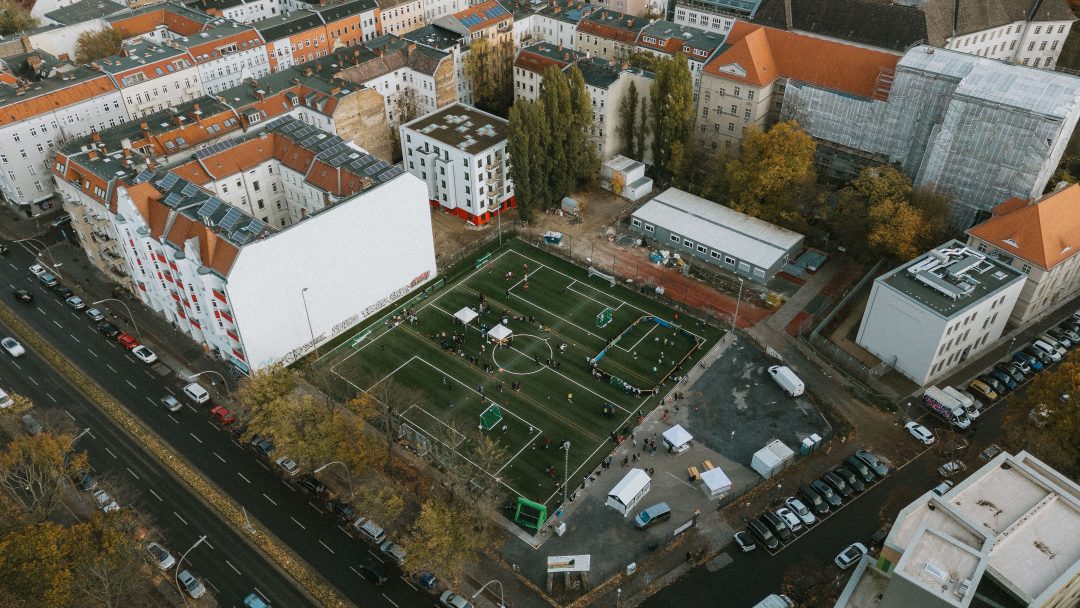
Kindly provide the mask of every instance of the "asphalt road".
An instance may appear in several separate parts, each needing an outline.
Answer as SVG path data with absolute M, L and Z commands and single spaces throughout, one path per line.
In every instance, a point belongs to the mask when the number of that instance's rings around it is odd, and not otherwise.
M 264 525 L 354 603 L 367 607 L 388 606 L 400 607 L 430 605 L 434 596 L 416 587 L 372 545 L 366 543 L 324 512 L 326 507 L 285 480 L 249 448 L 236 442 L 232 434 L 210 421 L 208 405 L 195 407 L 180 396 L 184 409 L 172 414 L 160 406 L 159 399 L 168 393 L 179 395 L 183 382 L 174 375 L 160 377 L 112 341 L 105 338 L 83 314 L 74 311 L 26 270 L 38 261 L 22 246 L 12 246 L 10 252 L 0 259 L 0 285 L 22 319 L 98 383 L 177 452 Z M 381 588 L 370 585 L 355 570 L 361 563 L 375 563 L 388 572 L 389 582 Z M 34 303 L 25 305 L 12 301 L 10 292 L 15 289 L 28 289 L 35 297 Z M 153 350 L 153 337 L 143 335 L 143 341 Z
M 207 540 L 189 554 L 181 565 L 201 578 L 213 590 L 221 606 L 240 606 L 244 596 L 255 589 L 277 606 L 311 606 L 305 596 L 274 568 L 260 552 L 250 547 L 224 520 L 198 500 L 187 485 L 177 479 L 149 453 L 133 442 L 129 436 L 54 370 L 34 351 L 27 349 L 27 353 L 16 359 L 0 352 L 0 378 L 4 388 L 31 398 L 37 404 L 31 413 L 47 426 L 89 431 L 77 439 L 75 447 L 88 453 L 90 464 L 101 488 L 109 492 L 123 508 L 133 508 L 151 521 L 154 532 L 153 539 L 165 546 L 177 559 L 204 534 Z M 0 322 L 0 335 L 17 337 L 8 327 Z

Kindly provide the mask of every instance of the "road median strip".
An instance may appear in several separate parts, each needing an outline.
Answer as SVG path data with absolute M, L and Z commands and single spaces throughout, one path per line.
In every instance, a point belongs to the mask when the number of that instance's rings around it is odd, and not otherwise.
M 223 494 L 216 486 L 172 450 L 147 427 L 135 418 L 118 402 L 21 320 L 6 303 L 0 303 L 0 319 L 17 333 L 54 368 L 81 391 L 192 488 L 224 518 L 236 528 L 243 531 L 248 538 L 296 581 L 313 599 L 327 607 L 344 607 L 352 605 L 308 567 L 302 559 L 294 555 L 275 536 L 245 514 L 237 503 Z

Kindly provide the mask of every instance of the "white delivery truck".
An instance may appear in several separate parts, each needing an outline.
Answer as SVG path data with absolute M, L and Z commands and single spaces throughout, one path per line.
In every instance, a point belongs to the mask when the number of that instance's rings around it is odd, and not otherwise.
M 967 429 L 971 423 L 961 402 L 955 399 L 936 386 L 930 386 L 923 394 L 923 403 L 931 412 L 943 420 L 960 429 Z
M 947 386 L 942 389 L 944 393 L 955 399 L 962 404 L 965 411 L 970 419 L 978 418 L 980 413 L 975 400 L 970 394 L 959 390 L 951 386 Z
M 802 395 L 805 390 L 805 386 L 802 380 L 787 366 L 779 366 L 775 365 L 768 368 L 768 373 L 777 384 L 788 394 L 792 397 L 796 397 Z

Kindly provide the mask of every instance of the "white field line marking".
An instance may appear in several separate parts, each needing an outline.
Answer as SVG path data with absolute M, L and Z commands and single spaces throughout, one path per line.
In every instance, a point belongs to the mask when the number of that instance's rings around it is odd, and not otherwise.
M 627 413 L 630 413 L 630 411 L 618 404 L 594 391 L 587 386 L 580 383 L 566 376 L 559 371 L 549 367 L 547 367 L 545 371 L 553 373 L 561 377 L 607 403 L 610 403 L 619 409 Z M 527 357 L 527 354 L 511 346 L 511 350 L 517 352 L 523 356 Z
M 49 393 L 47 392 L 45 392 L 46 396 L 50 398 L 54 403 L 58 403 L 58 400 Z
M 88 352 L 93 356 L 96 358 L 98 358 L 98 356 L 92 349 L 88 348 L 87 347 Z
M 652 323 L 652 324 L 648 331 L 636 342 L 630 347 L 625 349 L 628 353 L 634 351 L 637 347 L 655 328 L 660 325 L 656 323 Z
M 458 436 L 458 441 L 451 446 L 455 449 L 467 440 L 466 436 L 461 433 L 432 414 L 422 407 L 416 404 L 414 404 L 402 412 L 402 417 L 408 420 L 414 426 L 419 426 L 412 421 L 412 419 L 408 417 L 408 413 L 414 409 L 418 409 L 418 410 L 432 419 L 438 424 L 440 424 L 454 434 Z
M 134 389 L 138 390 L 137 389 L 137 387 L 129 380 L 125 380 L 126 383 Z
M 106 446 L 104 449 L 115 459 L 118 459 L 116 455 Z
M 174 515 L 182 522 L 186 525 L 188 525 L 188 522 L 182 518 L 179 514 L 174 511 Z
M 27 375 L 26 377 L 37 386 L 40 386 L 40 384 L 35 380 L 33 376 L 31 376 Z

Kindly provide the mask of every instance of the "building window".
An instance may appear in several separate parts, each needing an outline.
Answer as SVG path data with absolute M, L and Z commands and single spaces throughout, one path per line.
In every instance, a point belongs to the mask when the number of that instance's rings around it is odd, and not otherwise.
M 724 256 L 724 263 L 728 265 L 734 266 L 736 262 L 735 259 L 729 256 Z
M 671 242 L 678 244 L 681 240 L 679 236 L 674 234 L 671 234 L 669 238 Z
M 683 239 L 683 246 L 692 249 L 694 246 L 694 242 L 688 239 Z
M 697 244 L 697 250 L 698 252 L 703 254 L 707 253 L 707 248 L 704 246 L 699 244 L 698 246 Z
M 647 232 L 654 232 L 654 226 L 646 223 L 644 226 L 644 230 Z
M 637 227 L 641 227 L 642 223 L 639 219 L 635 218 L 632 218 L 631 221 L 632 226 Z

